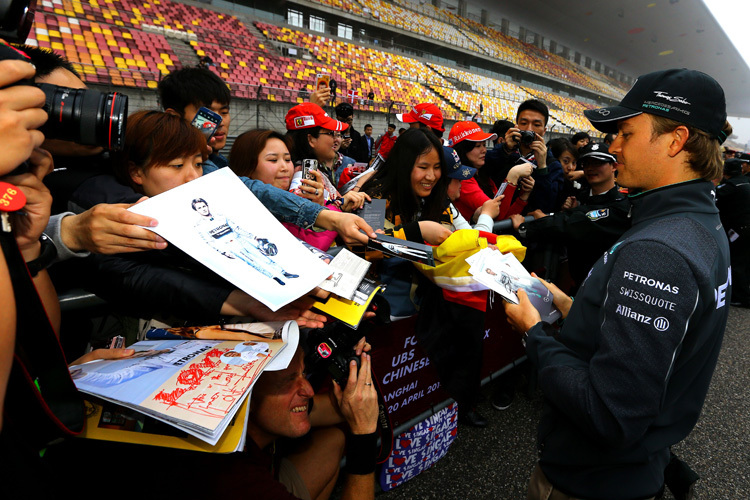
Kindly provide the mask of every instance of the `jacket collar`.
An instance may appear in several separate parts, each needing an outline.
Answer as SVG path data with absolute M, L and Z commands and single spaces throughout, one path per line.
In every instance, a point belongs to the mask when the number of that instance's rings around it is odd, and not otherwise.
M 700 213 L 717 214 L 718 210 L 715 204 L 715 188 L 712 183 L 701 179 L 695 179 L 688 181 L 669 185 L 636 194 L 629 197 L 632 203 L 632 219 L 633 225 L 653 218 L 676 214 L 693 213 Z

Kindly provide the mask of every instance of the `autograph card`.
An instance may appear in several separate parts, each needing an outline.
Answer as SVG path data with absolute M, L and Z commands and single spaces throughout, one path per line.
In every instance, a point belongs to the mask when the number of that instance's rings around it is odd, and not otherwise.
M 315 287 L 329 275 L 328 266 L 309 251 L 287 231 L 230 169 L 224 168 L 153 197 L 128 210 L 155 218 L 160 222 L 156 228 L 149 228 L 236 286 L 275 311 L 303 295 Z
M 368 241 L 367 248 L 373 250 L 377 250 L 389 255 L 420 263 L 428 266 L 435 267 L 433 252 L 431 246 L 400 239 L 384 235 L 378 235 L 377 239 L 371 239 Z

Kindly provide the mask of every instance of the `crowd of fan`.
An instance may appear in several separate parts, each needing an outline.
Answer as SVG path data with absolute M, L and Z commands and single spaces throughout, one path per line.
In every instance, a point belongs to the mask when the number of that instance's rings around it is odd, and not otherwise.
M 158 88 L 162 110 L 141 110 L 128 117 L 123 150 L 117 153 L 60 140 L 41 140 L 37 90 L 30 87 L 1 90 L 30 116 L 18 137 L 3 134 L 6 142 L 16 148 L 4 154 L 3 175 L 29 157 L 31 173 L 5 179 L 27 191 L 29 220 L 18 232 L 19 245 L 34 261 L 39 253 L 35 245 L 44 230 L 54 246 L 55 258 L 48 261 L 57 288 L 88 288 L 128 315 L 175 324 L 214 324 L 231 315 L 259 320 L 296 320 L 301 327 L 319 328 L 328 320 L 310 309 L 312 300 L 306 296 L 275 312 L 200 265 L 147 229 L 159 222 L 126 210 L 134 203 L 228 166 L 294 236 L 325 252 L 333 245 L 361 244 L 377 234 L 354 212 L 374 198 L 386 199 L 385 234 L 439 246 L 456 230 L 477 228 L 502 250 L 503 242 L 492 235 L 496 221 L 508 220 L 507 229 L 528 247 L 527 266 L 553 280 L 569 275 L 568 287 L 579 287 L 595 260 L 629 228 L 629 201 L 616 183 L 617 159 L 607 150 L 612 136 L 597 144 L 586 133 L 544 142 L 550 112 L 542 100 L 528 99 L 517 108 L 515 122 L 498 121 L 487 134 L 476 122 L 459 121 L 446 133 L 440 108 L 428 102 L 396 117 L 409 128 L 396 135 L 394 123 L 377 139 L 368 123 L 360 135 L 354 128 L 354 109 L 346 102 L 335 107 L 335 119 L 322 110 L 332 96 L 324 88 L 287 112 L 286 131 L 250 130 L 238 136 L 227 159 L 223 154 L 231 119 L 229 90 L 216 74 L 201 68 L 184 68 L 164 77 Z M 340 459 L 346 454 L 348 471 L 342 495 L 346 498 L 371 498 L 374 494 L 374 452 L 377 405 L 370 372 L 369 346 L 363 338 L 355 347 L 362 363 L 359 372 L 353 367 L 346 387 L 316 393 L 307 381 L 301 351 L 285 371 L 263 375 L 251 398 L 248 450 L 238 458 L 201 457 L 195 461 L 209 467 L 220 460 L 228 494 L 245 483 L 264 492 L 262 498 L 327 498 L 338 478 Z M 469 426 L 486 426 L 486 418 L 475 411 L 479 395 L 485 292 L 447 293 L 425 278 L 409 262 L 373 256 L 375 277 L 388 285 L 386 295 L 392 319 L 418 314 L 417 335 L 435 364 L 446 389 L 459 403 L 460 421 Z M 72 66 L 54 54 L 32 47 L 24 47 L 34 64 L 36 81 L 76 88 L 85 88 Z M 95 468 L 96 456 L 85 444 L 52 449 L 48 461 L 58 467 L 72 456 Z M 210 143 L 190 122 L 201 106 L 221 114 L 222 123 Z M 450 330 L 465 332 L 461 342 L 467 354 L 461 362 L 441 363 Z M 35 277 L 54 326 L 59 329 L 59 313 L 44 268 Z M 293 174 L 305 159 L 316 159 L 320 167 L 293 192 L 289 191 Z M 34 72 L 14 61 L 2 61 L 4 86 Z M 129 349 L 114 349 L 89 352 L 76 362 L 130 355 Z M 160 466 L 194 458 L 159 452 L 149 459 Z M 495 392 L 496 408 L 508 408 L 512 383 Z M 284 458 L 274 464 L 267 450 L 285 438 L 292 438 L 273 459 Z M 379 168 L 358 177 L 364 167 L 379 162 Z M 569 274 L 557 269 L 560 261 L 568 261 Z M 750 295 L 737 297 L 747 307 Z

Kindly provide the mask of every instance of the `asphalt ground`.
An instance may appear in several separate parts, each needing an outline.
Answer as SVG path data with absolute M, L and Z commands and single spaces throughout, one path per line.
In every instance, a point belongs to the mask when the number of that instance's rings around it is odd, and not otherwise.
M 541 392 L 518 391 L 511 407 L 502 412 L 492 409 L 489 400 L 491 388 L 484 387 L 485 399 L 477 409 L 490 421 L 486 429 L 475 429 L 460 425 L 456 439 L 445 457 L 430 469 L 393 490 L 378 493 L 378 500 L 427 499 L 525 499 L 528 480 L 536 462 L 535 442 L 537 425 L 542 407 Z M 695 487 L 695 498 L 703 500 L 726 499 L 750 499 L 750 348 L 750 309 L 734 308 L 730 310 L 729 320 L 719 360 L 700 419 L 692 432 L 684 441 L 673 447 L 673 451 L 690 465 L 701 477 Z M 673 496 L 668 491 L 663 498 L 672 500 Z

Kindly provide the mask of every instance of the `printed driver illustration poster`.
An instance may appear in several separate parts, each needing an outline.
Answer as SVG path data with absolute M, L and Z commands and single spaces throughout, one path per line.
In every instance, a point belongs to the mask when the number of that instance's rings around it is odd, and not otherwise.
M 131 211 L 156 218 L 160 224 L 152 230 L 239 288 L 275 311 L 303 295 L 319 284 L 330 274 L 327 266 L 312 254 L 284 228 L 230 169 L 224 168 L 149 199 L 131 208 Z

